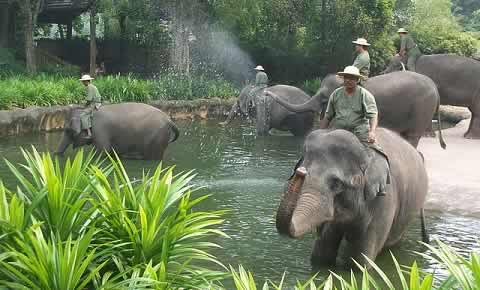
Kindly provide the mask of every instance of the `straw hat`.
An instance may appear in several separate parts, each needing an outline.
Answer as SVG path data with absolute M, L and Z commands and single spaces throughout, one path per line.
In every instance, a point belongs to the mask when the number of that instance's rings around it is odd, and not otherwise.
M 397 33 L 408 33 L 408 30 L 404 29 L 406 28 L 401 28 L 399 29 L 398 29 Z
M 355 41 L 352 41 L 352 43 L 359 45 L 366 46 L 370 46 L 370 45 L 367 41 L 367 40 L 363 38 L 359 38 Z
M 360 78 L 362 77 L 358 68 L 354 66 L 346 66 L 343 72 L 338 72 L 337 75 L 339 76 L 343 76 L 347 75 L 354 76 L 358 78 Z
M 91 75 L 86 74 L 84 75 L 78 80 L 83 81 L 87 81 L 95 79 L 90 76 Z
M 263 66 L 259 65 L 256 67 L 255 66 L 255 70 L 261 71 L 265 71 L 264 70 Z

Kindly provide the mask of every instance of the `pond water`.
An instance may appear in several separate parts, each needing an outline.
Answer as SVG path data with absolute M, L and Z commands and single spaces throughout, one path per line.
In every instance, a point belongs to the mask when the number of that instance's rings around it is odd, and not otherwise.
M 275 215 L 285 182 L 300 154 L 304 139 L 282 134 L 266 137 L 256 137 L 253 124 L 237 124 L 224 128 L 219 126 L 216 120 L 202 121 L 177 121 L 182 133 L 179 139 L 167 149 L 165 163 L 169 165 L 176 164 L 178 170 L 186 170 L 195 169 L 197 176 L 194 180 L 196 185 L 206 187 L 200 191 L 214 195 L 201 207 L 205 209 L 230 209 L 222 228 L 232 238 L 215 241 L 224 246 L 215 253 L 224 264 L 236 265 L 241 264 L 254 273 L 257 280 L 263 282 L 266 278 L 279 282 L 282 275 L 286 270 L 288 284 L 293 284 L 297 278 L 303 282 L 310 277 L 312 272 L 309 260 L 313 238 L 311 234 L 298 241 L 280 236 L 275 229 Z M 440 240 L 465 253 L 478 248 L 477 240 L 480 227 L 480 216 L 463 216 L 454 212 L 444 213 L 441 208 L 427 210 L 427 221 L 431 238 Z M 19 147 L 28 148 L 31 143 L 41 150 L 53 150 L 60 138 L 60 133 L 50 133 L 2 139 L 0 143 L 0 153 L 2 157 L 14 162 L 23 161 Z M 438 266 L 434 261 L 422 258 L 411 251 L 425 252 L 426 251 L 417 241 L 421 240 L 419 223 L 417 219 L 410 226 L 407 234 L 400 244 L 392 250 L 400 263 L 409 264 L 416 258 L 423 269 L 434 271 Z M 154 161 L 125 161 L 127 168 L 132 177 L 140 175 L 143 168 L 152 168 L 158 164 Z M 378 264 L 387 272 L 394 272 L 394 267 L 389 254 L 385 253 L 377 259 Z M 3 161 L 0 165 L 0 178 L 8 185 L 12 185 L 13 179 Z M 329 272 L 321 270 L 320 277 L 324 277 Z

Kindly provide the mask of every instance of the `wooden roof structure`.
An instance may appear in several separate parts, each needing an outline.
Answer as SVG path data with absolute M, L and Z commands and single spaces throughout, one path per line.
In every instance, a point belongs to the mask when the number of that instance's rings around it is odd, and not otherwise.
M 40 12 L 38 16 L 38 21 L 44 23 L 51 23 L 66 24 L 70 23 L 72 19 L 87 11 L 90 7 L 96 0 L 41 0 Z M 0 0 L 0 7 L 7 7 L 15 2 L 11 0 Z
M 42 2 L 40 13 L 38 16 L 38 21 L 45 23 L 51 23 L 68 24 L 74 18 L 78 16 L 88 10 L 95 0 L 41 0 Z

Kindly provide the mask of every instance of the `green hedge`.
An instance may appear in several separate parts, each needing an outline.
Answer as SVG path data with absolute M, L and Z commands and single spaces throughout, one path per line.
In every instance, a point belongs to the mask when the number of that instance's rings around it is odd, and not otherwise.
M 208 79 L 202 76 L 187 76 L 169 73 L 150 80 L 138 79 L 132 76 L 106 76 L 95 79 L 94 83 L 100 91 L 104 101 L 114 103 L 131 101 L 140 102 L 146 102 L 154 100 L 189 100 L 201 98 L 229 98 L 237 96 L 239 91 L 230 83 L 222 79 Z M 82 103 L 85 97 L 85 90 L 78 78 L 55 76 L 41 74 L 34 77 L 20 75 L 14 76 L 6 76 L 0 79 L 0 109 L 7 109 L 16 107 L 63 105 L 77 103 Z

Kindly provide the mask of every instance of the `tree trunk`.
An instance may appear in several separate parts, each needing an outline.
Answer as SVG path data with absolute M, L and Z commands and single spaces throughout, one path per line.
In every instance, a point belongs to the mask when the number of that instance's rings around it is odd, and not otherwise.
M 93 4 L 90 13 L 90 75 L 94 76 L 95 75 L 96 63 L 96 54 L 97 50 L 96 45 L 96 25 L 95 18 L 96 10 L 96 6 L 97 5 Z
M 25 42 L 26 67 L 28 73 L 32 74 L 36 73 L 37 68 L 36 67 L 36 63 L 33 33 L 36 22 L 36 14 L 38 13 L 38 9 L 35 9 L 35 4 L 40 0 L 34 1 L 36 0 L 23 0 L 23 10 L 25 14 L 24 32 Z
M 174 9 L 174 18 L 173 31 L 174 37 L 173 42 L 173 46 L 171 50 L 171 63 L 175 71 L 186 74 L 190 74 L 190 51 L 189 40 L 190 30 L 186 24 L 182 13 L 185 13 L 183 1 L 178 1 Z
M 61 24 L 57 24 L 58 29 L 60 36 L 60 37 L 63 41 L 64 37 L 65 39 L 63 27 Z
M 0 48 L 6 48 L 10 45 L 8 44 L 9 28 L 9 6 L 5 6 L 7 7 L 1 7 L 0 10 Z
M 67 39 L 70 40 L 72 39 L 73 29 L 73 27 L 72 20 L 69 20 L 68 24 L 67 22 Z

